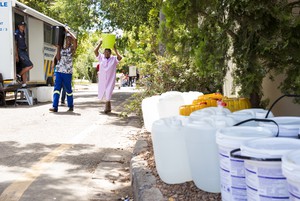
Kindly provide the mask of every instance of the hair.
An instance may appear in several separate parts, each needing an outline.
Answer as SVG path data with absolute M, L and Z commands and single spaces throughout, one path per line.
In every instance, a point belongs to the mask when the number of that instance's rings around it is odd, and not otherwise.
M 108 51 L 111 55 L 111 49 L 107 48 L 106 47 L 104 51 Z

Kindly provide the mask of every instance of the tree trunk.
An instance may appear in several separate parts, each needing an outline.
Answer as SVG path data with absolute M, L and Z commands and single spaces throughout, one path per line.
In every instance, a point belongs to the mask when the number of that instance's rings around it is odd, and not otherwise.
M 260 100 L 261 98 L 257 92 L 252 92 L 250 95 L 250 99 L 251 107 L 254 108 L 260 108 Z

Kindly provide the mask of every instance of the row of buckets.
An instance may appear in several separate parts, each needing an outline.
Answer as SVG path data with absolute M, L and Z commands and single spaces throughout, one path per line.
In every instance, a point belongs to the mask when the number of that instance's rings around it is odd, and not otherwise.
M 163 114 L 166 116 L 150 122 L 144 118 L 144 123 L 150 126 L 157 172 L 164 183 L 176 184 L 193 181 L 198 188 L 204 191 L 214 193 L 221 193 L 223 201 L 242 200 L 254 201 L 295 200 L 300 201 L 300 141 L 298 137 L 300 130 L 300 117 L 274 117 L 271 111 L 260 109 L 246 109 L 234 112 L 222 107 L 209 107 L 193 112 L 188 116 Z M 143 110 L 143 116 L 147 115 L 146 106 L 144 101 Z M 154 105 L 148 105 L 152 110 Z

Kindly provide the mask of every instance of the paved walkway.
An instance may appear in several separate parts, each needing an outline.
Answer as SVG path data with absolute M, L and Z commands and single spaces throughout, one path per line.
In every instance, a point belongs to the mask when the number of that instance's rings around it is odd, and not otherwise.
M 58 113 L 51 113 L 47 110 L 51 107 L 51 102 L 30 106 L 26 105 L 10 106 L 6 108 L 0 107 L 0 179 L 0 201 L 8 200 L 13 201 L 42 201 L 58 200 L 62 201 L 113 200 L 118 200 L 123 196 L 132 194 L 129 169 L 129 165 L 136 139 L 136 134 L 141 129 L 137 117 L 132 116 L 127 119 L 123 119 L 118 116 L 126 101 L 136 91 L 132 88 L 123 88 L 115 90 L 112 101 L 113 111 L 109 116 L 101 113 L 104 103 L 100 103 L 97 99 L 97 84 L 75 86 L 75 109 L 74 113 L 66 112 L 68 107 L 60 107 Z

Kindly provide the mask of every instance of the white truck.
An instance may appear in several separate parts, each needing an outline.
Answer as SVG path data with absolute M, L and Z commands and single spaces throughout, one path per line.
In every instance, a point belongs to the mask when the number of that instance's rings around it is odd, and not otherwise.
M 51 65 L 56 52 L 56 47 L 51 44 L 52 37 L 51 34 L 51 27 L 54 26 L 66 26 L 65 25 L 33 9 L 15 0 L 0 0 L 0 72 L 3 76 L 4 84 L 13 84 L 16 76 L 15 44 L 14 33 L 17 28 L 17 24 L 22 21 L 26 21 L 26 42 L 30 59 L 34 65 L 33 69 L 29 71 L 29 84 L 40 85 L 46 85 L 53 84 L 53 70 L 51 69 Z

